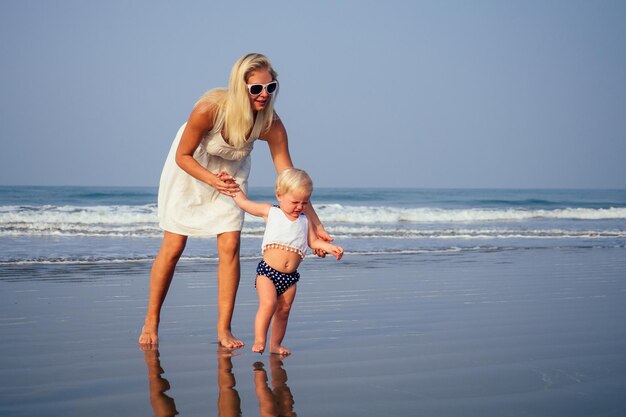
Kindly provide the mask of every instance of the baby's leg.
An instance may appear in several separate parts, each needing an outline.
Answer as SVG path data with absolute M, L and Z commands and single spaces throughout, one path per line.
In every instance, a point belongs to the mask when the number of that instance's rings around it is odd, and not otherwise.
M 295 284 L 290 287 L 282 294 L 277 299 L 277 305 L 275 309 L 274 317 L 272 323 L 272 328 L 270 340 L 270 352 L 282 355 L 288 355 L 292 353 L 289 350 L 281 345 L 282 342 L 286 333 L 287 326 L 291 307 L 295 298 L 297 289 L 297 284 Z
M 268 328 L 277 306 L 277 299 L 276 288 L 270 279 L 263 275 L 259 275 L 256 280 L 256 284 L 259 301 L 259 305 L 255 321 L 255 340 L 252 349 L 253 352 L 263 353 L 265 349 Z

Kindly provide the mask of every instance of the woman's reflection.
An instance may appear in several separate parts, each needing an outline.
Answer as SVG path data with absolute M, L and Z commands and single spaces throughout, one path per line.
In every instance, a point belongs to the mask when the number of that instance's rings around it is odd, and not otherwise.
M 169 381 L 161 376 L 164 372 L 160 365 L 159 352 L 157 346 L 150 346 L 143 349 L 145 362 L 148 369 L 148 378 L 149 384 L 150 402 L 154 412 L 154 417 L 170 417 L 178 414 L 174 400 L 164 393 L 170 389 Z
M 219 389 L 218 398 L 218 415 L 226 417 L 235 416 L 241 416 L 241 403 L 239 395 L 235 387 L 236 383 L 234 375 L 232 371 L 233 366 L 232 363 L 233 351 L 220 347 L 217 354 L 218 362 L 218 385 Z
M 262 362 L 255 362 L 253 366 L 254 370 L 255 391 L 259 401 L 260 416 L 264 417 L 269 416 L 275 417 L 280 416 L 291 417 L 297 414 L 293 411 L 294 401 L 290 388 L 286 384 L 287 378 L 287 374 L 283 367 L 283 363 L 279 355 L 270 355 L 270 364 L 271 380 L 272 390 L 268 385 L 268 378 Z

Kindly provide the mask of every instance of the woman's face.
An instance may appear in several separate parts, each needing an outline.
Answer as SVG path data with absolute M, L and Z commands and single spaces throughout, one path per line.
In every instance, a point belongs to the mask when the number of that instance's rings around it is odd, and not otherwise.
M 266 87 L 262 91 L 258 96 L 252 96 L 249 92 L 248 95 L 249 99 L 252 110 L 256 112 L 263 110 L 269 103 L 271 98 L 271 95 L 267 93 Z M 247 80 L 247 84 L 266 84 L 272 81 L 272 77 L 270 73 L 267 69 L 258 69 L 260 70 L 253 71 Z

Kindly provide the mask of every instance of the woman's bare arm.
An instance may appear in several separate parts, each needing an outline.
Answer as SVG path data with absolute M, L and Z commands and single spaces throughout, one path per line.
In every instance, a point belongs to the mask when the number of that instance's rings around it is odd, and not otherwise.
M 293 164 L 291 158 L 289 150 L 287 132 L 281 120 L 276 116 L 269 131 L 263 136 L 263 140 L 267 141 L 277 174 L 288 168 L 293 168 Z M 329 242 L 333 241 L 333 238 L 327 233 L 311 203 L 305 208 L 305 212 L 310 222 L 312 222 L 317 236 L 322 239 Z M 319 255 L 321 254 L 316 251 Z
M 321 252 L 330 254 L 334 256 L 339 260 L 343 257 L 343 248 L 339 246 L 324 240 L 319 237 L 314 229 L 314 227 L 309 221 L 308 243 L 309 247 L 317 253 Z
M 262 140 L 265 140 L 268 144 L 273 162 L 278 175 L 283 170 L 294 167 L 291 158 L 289 150 L 287 132 L 281 120 L 276 116 L 270 128 L 266 133 L 262 135 Z
M 205 134 L 213 128 L 214 124 L 215 113 L 217 110 L 216 106 L 207 105 L 206 103 L 199 103 L 192 111 L 182 135 L 181 139 L 176 152 L 176 162 L 180 168 L 195 178 L 213 187 L 221 193 L 227 195 L 231 195 L 239 191 L 239 187 L 231 178 L 220 177 L 210 172 L 196 161 L 192 156 L 200 144 Z

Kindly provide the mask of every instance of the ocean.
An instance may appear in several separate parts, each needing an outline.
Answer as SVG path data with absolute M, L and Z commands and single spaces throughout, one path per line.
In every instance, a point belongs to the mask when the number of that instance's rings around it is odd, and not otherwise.
M 326 228 L 348 255 L 375 255 L 413 253 L 435 254 L 561 248 L 603 248 L 626 247 L 626 190 L 528 190 L 480 189 L 332 188 L 319 188 L 314 191 L 312 201 Z M 140 263 L 151 262 L 158 249 L 162 233 L 157 222 L 157 187 L 61 187 L 1 186 L 0 194 L 0 267 L 14 265 Z M 261 219 L 247 215 L 242 237 L 242 259 L 259 257 L 264 226 Z M 214 238 L 190 238 L 182 262 L 215 261 L 217 257 Z M 258 201 L 275 202 L 272 189 L 258 187 L 250 189 L 250 197 Z

